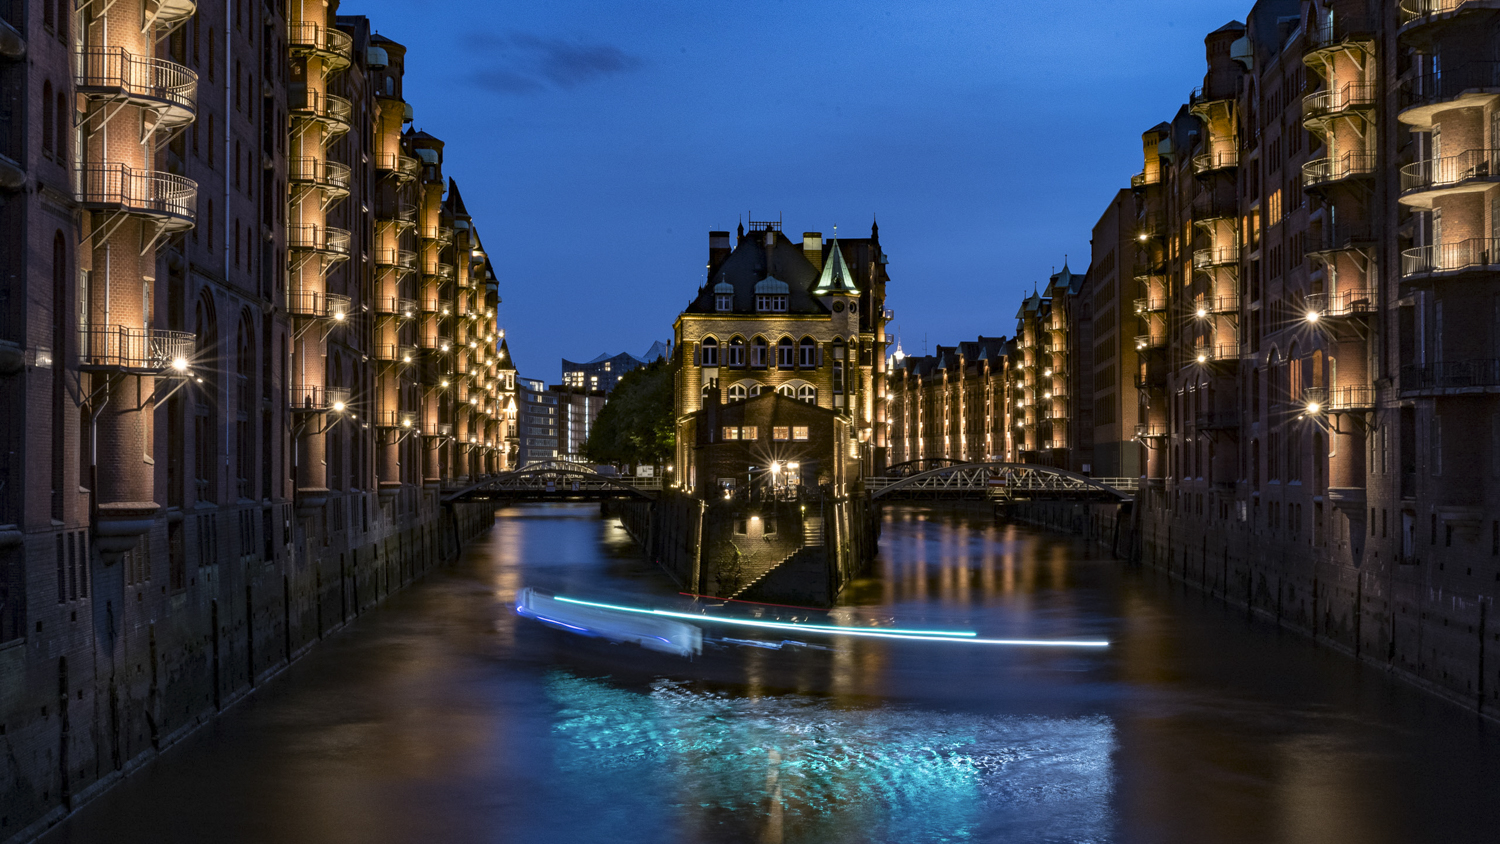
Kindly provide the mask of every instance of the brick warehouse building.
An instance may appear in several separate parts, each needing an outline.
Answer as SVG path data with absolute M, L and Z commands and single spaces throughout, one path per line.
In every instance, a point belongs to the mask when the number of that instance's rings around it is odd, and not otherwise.
M 0 841 L 58 814 L 274 673 L 325 633 L 444 556 L 485 522 L 478 512 L 439 521 L 438 489 L 504 470 L 511 456 L 514 378 L 502 370 L 496 279 L 456 186 L 442 173 L 442 141 L 411 129 L 412 107 L 401 96 L 405 49 L 330 6 L 172 2 L 47 3 L 4 5 L 0 38 L 0 90 L 12 111 L 0 140 L 0 229 L 25 234 L 0 241 L 0 381 L 8 396 L 0 415 L 0 781 Z
M 1022 301 L 1015 339 L 1006 347 L 1007 391 L 989 385 L 987 404 L 1013 414 L 1008 459 L 1040 458 L 1032 444 L 1057 443 L 1058 416 L 1072 431 L 1088 425 L 1080 407 L 1057 408 L 1058 382 L 1037 378 L 1034 368 L 1069 363 L 1067 389 L 1093 398 L 1094 475 L 1142 477 L 1134 518 L 1142 561 L 1491 715 L 1500 707 L 1500 629 L 1492 609 L 1500 584 L 1500 309 L 1500 185 L 1499 8 L 1472 0 L 1261 0 L 1245 19 L 1207 34 L 1205 77 L 1174 116 L 1142 133 L 1143 168 L 1111 200 L 1093 231 L 1091 268 L 1068 305 L 1091 322 L 1092 349 L 1081 331 L 1048 338 L 1075 320 L 1056 320 L 1057 284 Z M 983 374 L 962 344 L 931 359 L 907 359 L 891 382 L 895 456 L 973 459 L 974 447 L 953 447 L 956 365 L 971 379 Z M 1002 421 L 985 410 L 968 431 L 995 432 Z

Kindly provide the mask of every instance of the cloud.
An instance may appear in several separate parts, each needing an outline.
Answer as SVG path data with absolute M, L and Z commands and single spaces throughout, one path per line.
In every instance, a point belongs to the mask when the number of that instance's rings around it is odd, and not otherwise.
M 610 44 L 593 44 L 519 33 L 471 33 L 463 39 L 463 47 L 480 58 L 469 79 L 476 86 L 496 93 L 518 95 L 541 93 L 550 90 L 567 90 L 609 77 L 631 73 L 645 65 L 642 59 Z

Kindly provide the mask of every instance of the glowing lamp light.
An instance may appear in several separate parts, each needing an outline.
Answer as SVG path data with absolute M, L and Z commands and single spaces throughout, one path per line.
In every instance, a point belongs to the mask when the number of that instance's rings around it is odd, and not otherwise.
M 1310 402 L 1307 406 L 1307 412 L 1314 415 L 1320 413 L 1320 404 L 1316 402 Z
M 335 311 L 332 316 L 332 317 L 336 322 L 340 322 L 346 319 L 347 314 L 343 311 Z
M 1206 308 L 1201 307 L 1197 309 L 1196 314 L 1198 318 L 1203 318 L 1207 317 L 1208 313 Z
M 1208 358 L 1207 353 L 1199 353 L 1196 358 L 1198 363 L 1206 363 Z
M 346 407 L 345 403 L 342 401 L 335 401 L 332 406 L 332 409 L 337 413 L 341 413 L 345 411 Z
M 1315 323 L 1319 321 L 1321 315 L 1316 311 L 1308 311 L 1305 315 L 1306 322 Z
M 1143 243 L 1149 239 L 1149 235 L 1145 232 L 1138 233 L 1138 240 Z
M 409 428 L 412 426 L 412 421 L 409 419 L 402 419 L 402 427 Z
M 445 388 L 449 386 L 449 379 L 442 379 L 440 385 Z
M 172 369 L 178 372 L 186 372 L 189 363 L 185 357 L 177 356 L 171 362 Z
M 791 462 L 787 464 L 787 469 L 790 471 L 796 471 L 800 469 L 800 463 L 796 462 Z
M 779 474 L 781 466 L 779 462 L 773 462 L 770 467 L 770 470 L 773 475 Z
M 410 353 L 406 354 L 403 354 L 403 363 L 407 363 L 407 364 L 411 363 L 412 359 Z

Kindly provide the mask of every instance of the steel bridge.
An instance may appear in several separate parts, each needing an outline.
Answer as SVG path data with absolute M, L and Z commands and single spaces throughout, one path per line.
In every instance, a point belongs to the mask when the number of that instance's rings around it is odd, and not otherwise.
M 465 487 L 445 490 L 443 502 L 594 501 L 621 499 L 651 500 L 661 488 L 661 479 L 602 475 L 589 465 L 562 461 L 553 461 L 528 465 L 518 470 L 494 476 Z
M 959 464 L 948 459 L 899 464 L 893 468 L 901 473 L 864 478 L 865 486 L 872 499 L 983 499 L 1001 501 L 1021 499 L 1082 499 L 1126 501 L 1132 499 L 1139 483 L 1137 478 L 1096 478 L 1044 465 L 997 462 Z M 938 464 L 927 469 L 922 463 Z

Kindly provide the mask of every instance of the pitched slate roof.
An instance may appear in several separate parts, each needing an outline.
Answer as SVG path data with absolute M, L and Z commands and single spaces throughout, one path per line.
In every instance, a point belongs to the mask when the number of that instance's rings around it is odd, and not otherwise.
M 788 313 L 822 315 L 830 312 L 810 293 L 819 279 L 818 269 L 805 257 L 801 242 L 794 243 L 781 232 L 756 230 L 743 237 L 708 282 L 700 287 L 695 297 L 685 309 L 685 313 L 709 314 L 716 313 L 715 292 L 727 284 L 733 295 L 731 313 L 754 315 L 756 286 L 769 277 L 785 283 L 788 289 Z M 769 234 L 771 241 L 769 248 L 765 242 Z
M 858 287 L 850 271 L 838 246 L 838 241 L 836 237 L 830 241 L 828 251 L 830 255 L 824 264 L 817 286 L 813 291 L 813 295 L 824 295 L 836 293 L 859 293 Z

